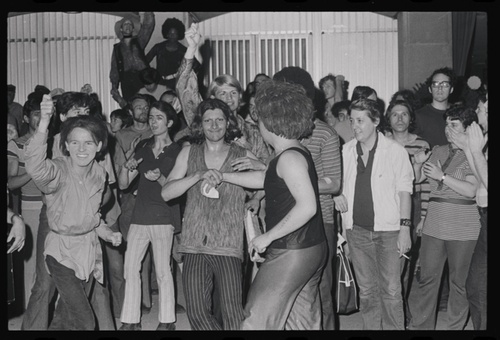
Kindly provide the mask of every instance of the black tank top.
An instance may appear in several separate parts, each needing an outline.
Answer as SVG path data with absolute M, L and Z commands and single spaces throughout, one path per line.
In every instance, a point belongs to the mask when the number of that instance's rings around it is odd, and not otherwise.
M 309 152 L 297 147 L 294 147 L 287 150 L 295 150 L 301 153 L 308 162 L 308 173 L 316 195 L 317 211 L 315 215 L 303 226 L 291 233 L 283 237 L 272 242 L 268 248 L 291 249 L 298 249 L 307 248 L 322 243 L 325 239 L 323 224 L 319 199 L 318 182 L 317 176 L 313 161 Z M 264 183 L 264 187 L 266 196 L 266 227 L 267 231 L 271 230 L 276 225 L 277 225 L 295 205 L 295 200 L 291 194 L 284 180 L 277 175 L 276 168 L 281 154 L 270 162 L 266 175 Z

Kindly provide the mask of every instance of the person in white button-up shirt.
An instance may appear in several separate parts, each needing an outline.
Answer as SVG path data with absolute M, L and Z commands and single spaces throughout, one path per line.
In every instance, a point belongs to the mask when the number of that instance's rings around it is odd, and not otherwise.
M 378 130 L 383 117 L 375 100 L 361 99 L 352 103 L 349 109 L 349 115 L 355 138 L 343 146 L 343 193 L 335 198 L 336 207 L 342 214 L 343 227 L 346 231 L 347 240 L 360 294 L 360 310 L 363 318 L 364 330 L 391 329 L 404 330 L 404 316 L 400 277 L 400 263 L 411 247 L 410 229 L 411 197 L 414 176 L 412 166 L 406 150 L 396 142 L 387 138 Z

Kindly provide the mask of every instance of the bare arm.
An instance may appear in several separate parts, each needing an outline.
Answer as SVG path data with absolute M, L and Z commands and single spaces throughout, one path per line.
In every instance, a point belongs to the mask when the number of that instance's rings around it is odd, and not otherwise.
M 461 180 L 453 177 L 451 175 L 447 174 L 442 182 L 456 192 L 466 197 L 472 198 L 475 197 L 477 188 L 477 180 L 474 175 L 466 176 L 465 180 Z M 438 159 L 438 165 L 433 164 L 428 162 L 424 164 L 423 169 L 424 173 L 427 177 L 435 180 L 440 181 L 444 175 L 444 173 L 441 169 L 441 165 Z
M 406 226 L 400 226 L 400 232 L 398 238 L 397 245 L 399 250 L 400 258 L 405 253 L 409 251 L 411 247 L 410 227 Z M 409 192 L 399 191 L 400 205 L 400 219 L 411 219 L 411 206 L 412 202 L 411 195 Z
M 138 164 L 142 161 L 142 157 L 140 160 L 136 160 L 133 156 L 120 168 L 120 171 L 118 181 L 119 186 L 120 190 L 124 190 L 129 187 L 130 183 L 136 178 L 139 173 L 137 169 Z
M 254 189 L 261 189 L 264 187 L 265 171 L 260 170 L 258 171 L 237 172 L 225 173 L 222 174 L 222 181 L 240 186 L 245 188 Z
M 8 187 L 11 191 L 12 190 L 19 188 L 23 186 L 31 180 L 31 178 L 28 173 L 26 173 L 18 175 L 19 164 L 18 160 L 10 157 L 8 157 Z
M 296 152 L 292 151 L 282 155 L 277 164 L 277 173 L 285 182 L 291 194 L 295 200 L 296 204 L 278 224 L 269 231 L 253 239 L 250 244 L 250 249 L 255 249 L 259 254 L 266 250 L 269 244 L 278 239 L 289 234 L 303 226 L 306 223 L 317 213 L 317 208 L 316 197 L 313 186 L 309 178 L 307 161 L 303 156 Z
M 345 79 L 343 75 L 337 75 L 335 78 L 335 85 L 336 87 L 334 96 L 335 100 L 335 103 L 337 103 L 344 100 L 344 90 L 343 88 Z
M 187 146 L 182 149 L 177 157 L 175 164 L 168 177 L 167 176 L 166 184 L 162 186 L 162 192 L 161 190 L 162 198 L 166 201 L 170 200 L 181 196 L 201 179 L 201 173 L 196 173 L 189 175 L 191 176 L 186 176 L 188 163 L 189 154 L 191 146 Z

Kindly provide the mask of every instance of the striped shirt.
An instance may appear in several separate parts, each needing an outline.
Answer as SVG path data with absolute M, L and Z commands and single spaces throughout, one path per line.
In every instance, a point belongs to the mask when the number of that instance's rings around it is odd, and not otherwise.
M 10 141 L 7 146 L 7 156 L 9 161 L 17 161 L 18 165 L 18 169 L 17 176 L 21 175 L 26 174 L 25 163 L 25 150 L 24 150 L 26 141 L 32 136 L 28 134 L 18 138 Z M 42 202 L 42 194 L 36 185 L 33 180 L 29 180 L 27 183 L 20 188 L 21 192 L 21 199 L 24 201 L 33 201 Z
M 454 240 L 458 241 L 477 240 L 480 228 L 479 215 L 476 203 L 473 199 L 463 196 L 452 189 L 445 184 L 440 185 L 440 181 L 429 179 L 430 186 L 431 190 L 427 216 L 424 223 L 423 234 L 444 240 Z M 443 167 L 443 171 L 449 176 L 460 180 L 464 180 L 473 174 L 464 152 L 459 149 L 452 150 L 451 145 L 447 145 L 437 146 L 433 148 L 432 153 L 428 161 L 434 164 L 439 160 Z M 432 201 L 433 198 L 456 199 L 471 201 L 472 204 L 455 204 L 447 202 L 440 202 Z M 448 166 L 444 167 L 447 159 L 450 153 L 454 153 Z
M 423 148 L 430 149 L 429 143 L 418 135 L 409 133 L 409 140 L 403 145 L 410 156 L 410 160 L 413 165 L 415 161 L 414 155 L 417 151 Z M 415 184 L 414 191 L 415 193 L 420 192 L 421 206 L 421 219 L 425 218 L 427 211 L 429 201 L 430 189 L 429 181 L 427 179 L 422 182 Z M 395 140 L 391 132 L 386 134 L 387 137 Z
M 483 185 L 481 181 L 478 182 L 480 182 L 476 194 L 476 201 L 478 206 L 483 208 L 488 206 L 488 192 L 485 186 Z M 488 150 L 487 147 L 484 153 L 486 160 L 488 160 Z
M 327 177 L 333 178 L 341 180 L 341 158 L 339 138 L 337 133 L 329 125 L 318 119 L 315 119 L 315 127 L 312 134 L 309 138 L 303 140 L 302 143 L 311 153 L 318 177 L 318 180 Z M 320 194 L 320 204 L 324 223 L 334 224 L 334 217 L 333 219 L 334 208 L 333 196 L 329 194 Z

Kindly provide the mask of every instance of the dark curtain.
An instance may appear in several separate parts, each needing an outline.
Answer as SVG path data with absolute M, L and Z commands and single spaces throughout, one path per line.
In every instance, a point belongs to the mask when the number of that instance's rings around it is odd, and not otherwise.
M 453 61 L 453 68 L 457 76 L 464 76 L 465 73 L 473 37 L 476 23 L 476 12 L 452 12 L 452 39 Z

